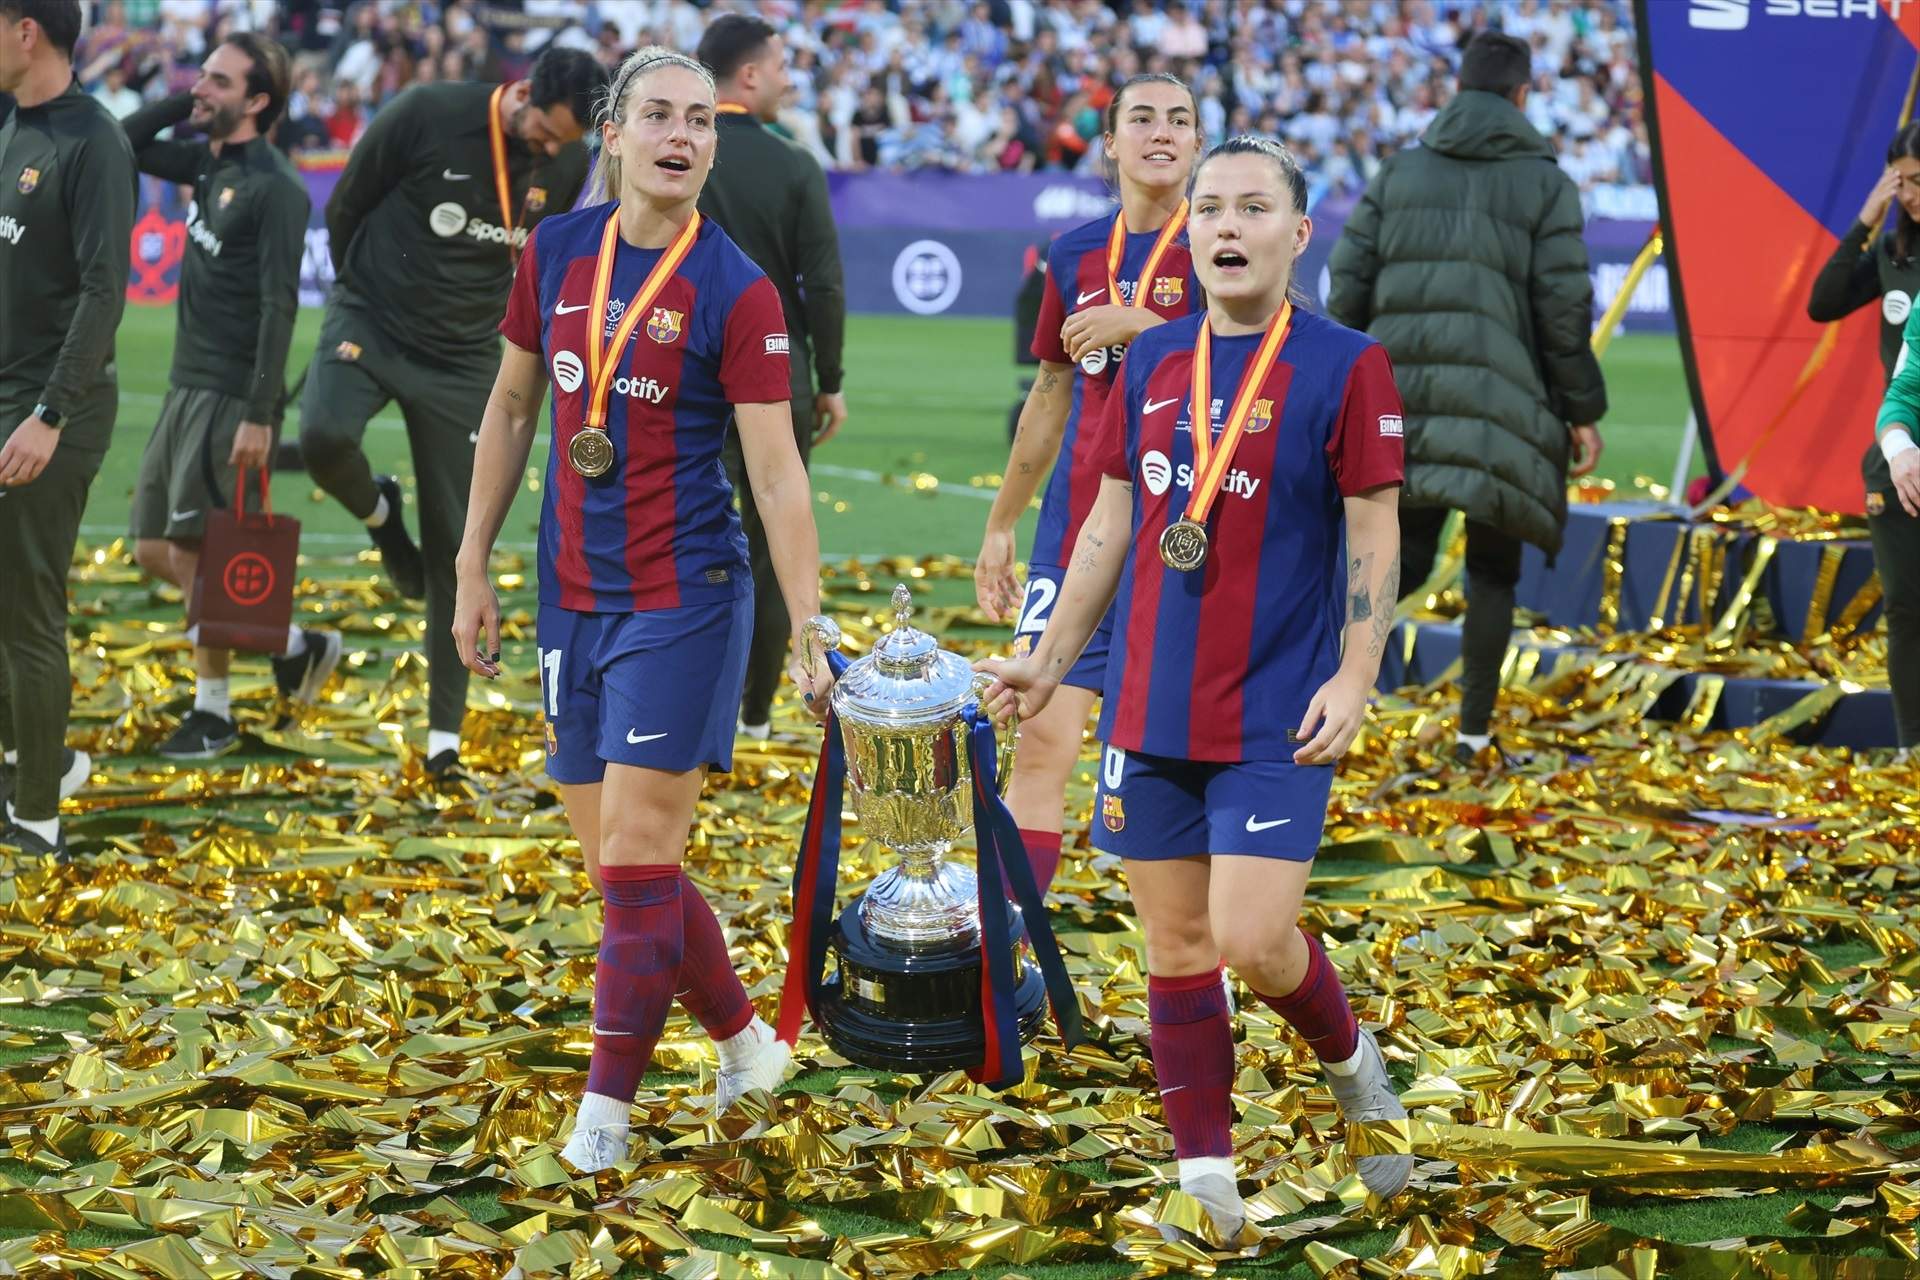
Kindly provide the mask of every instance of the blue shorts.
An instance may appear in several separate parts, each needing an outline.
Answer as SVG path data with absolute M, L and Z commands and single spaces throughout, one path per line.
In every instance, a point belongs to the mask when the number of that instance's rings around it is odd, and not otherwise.
M 1314 859 L 1322 837 L 1335 770 L 1330 767 L 1296 765 L 1286 759 L 1233 762 L 1194 761 L 1126 751 L 1110 746 L 1104 748 L 1091 840 L 1096 849 L 1130 859 L 1155 860 L 1202 855 L 1240 855 L 1306 862 Z
M 752 596 L 732 600 L 629 613 L 585 613 L 542 604 L 538 612 L 537 631 L 549 777 L 562 784 L 601 782 L 607 762 L 679 773 L 703 766 L 729 771 L 753 626 Z
M 1046 628 L 1067 572 L 1057 565 L 1030 565 L 1024 596 L 1015 627 L 1014 655 L 1023 657 L 1033 652 Z M 1110 609 L 1094 631 L 1080 657 L 1061 682 L 1100 693 L 1104 687 L 1107 661 L 1112 635 L 1112 613 Z

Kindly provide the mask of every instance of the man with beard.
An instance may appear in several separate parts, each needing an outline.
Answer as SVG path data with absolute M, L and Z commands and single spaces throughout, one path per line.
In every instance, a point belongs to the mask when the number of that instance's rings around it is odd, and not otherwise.
M 501 358 L 498 333 L 519 252 L 542 215 L 569 210 L 586 178 L 587 158 L 579 142 L 606 87 L 606 72 L 589 53 L 551 46 L 535 60 L 528 78 L 508 84 L 440 83 L 411 87 L 383 108 L 353 150 L 326 210 L 336 276 L 302 402 L 301 450 L 313 479 L 366 526 L 399 593 L 427 601 L 426 643 L 430 682 L 427 772 L 438 777 L 456 773 L 469 675 L 451 638 L 456 578 L 454 562 L 464 532 L 475 442 Z M 400 486 L 395 476 L 375 476 L 361 445 L 370 419 L 396 400 L 406 424 L 418 487 L 422 542 L 417 547 L 403 524 Z
M 263 479 L 271 456 L 292 332 L 310 202 L 300 176 L 265 136 L 285 105 L 289 82 L 288 56 L 277 43 L 250 32 L 235 34 L 210 53 L 193 88 L 136 112 L 123 123 L 142 171 L 193 188 L 179 292 L 179 322 L 168 393 L 142 461 L 131 514 L 136 560 L 149 574 L 191 592 L 208 509 L 242 502 L 242 468 Z M 238 741 L 228 690 L 229 653 L 195 643 L 196 688 L 193 708 L 159 751 L 168 757 L 197 758 L 220 754 Z M 311 701 L 339 662 L 341 638 L 337 632 L 291 627 L 284 653 L 272 660 L 280 693 L 297 702 Z M 205 142 L 158 141 L 161 131 L 185 121 L 206 134 Z
M 57 806 L 88 777 L 87 758 L 64 747 L 70 699 L 67 579 L 90 486 L 104 457 L 118 406 L 114 338 L 125 305 L 137 177 L 125 136 L 107 111 L 75 83 L 71 57 L 82 26 L 79 0 L 0 0 L 0 91 L 17 105 L 0 119 L 0 508 L 0 744 L 12 765 L 0 782 L 10 793 L 0 825 L 0 848 L 40 855 L 65 853 Z

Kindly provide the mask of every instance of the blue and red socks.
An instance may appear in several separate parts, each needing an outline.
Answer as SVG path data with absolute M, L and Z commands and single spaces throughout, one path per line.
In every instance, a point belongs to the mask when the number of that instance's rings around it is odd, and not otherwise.
M 681 869 L 676 865 L 602 866 L 604 926 L 594 981 L 593 1018 L 594 1039 L 582 1114 L 600 1124 L 623 1125 L 672 1006 L 683 958 L 684 936 Z
M 729 1042 L 745 1030 L 755 1018 L 755 1010 L 733 966 L 720 922 L 698 888 L 682 872 L 679 890 L 684 944 L 678 979 L 677 1000 L 700 1024 L 717 1045 Z
M 1231 1020 L 1219 970 L 1209 970 L 1204 973 L 1178 977 L 1148 976 L 1148 1007 L 1151 1030 L 1151 1052 L 1165 1116 L 1180 1159 L 1229 1157 L 1232 1152 L 1230 1130 L 1234 1057 Z
M 1321 1062 L 1333 1066 L 1349 1064 L 1358 1050 L 1359 1027 L 1349 999 L 1334 968 L 1316 937 L 1301 930 L 1309 956 L 1305 975 L 1296 990 L 1284 995 L 1254 994 L 1305 1038 Z
M 1061 858 L 1063 838 L 1062 833 L 1020 828 L 1019 833 L 1039 891 L 1044 898 L 1057 871 Z

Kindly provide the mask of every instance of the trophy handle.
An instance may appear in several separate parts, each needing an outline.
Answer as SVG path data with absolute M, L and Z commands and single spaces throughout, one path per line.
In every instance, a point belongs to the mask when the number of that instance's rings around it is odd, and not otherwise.
M 803 625 L 803 636 L 806 641 L 801 659 L 804 670 L 811 679 L 817 672 L 816 642 L 819 656 L 826 657 L 837 678 L 840 665 L 833 662 L 833 657 L 842 644 L 843 636 L 840 626 L 831 618 L 823 615 L 815 615 Z
M 1010 782 L 1019 722 L 1017 698 L 1004 729 L 1004 733 L 998 734 L 997 757 L 998 792 L 1003 799 Z M 993 676 L 984 672 L 977 672 L 974 677 L 973 693 L 977 699 L 982 698 L 993 682 Z

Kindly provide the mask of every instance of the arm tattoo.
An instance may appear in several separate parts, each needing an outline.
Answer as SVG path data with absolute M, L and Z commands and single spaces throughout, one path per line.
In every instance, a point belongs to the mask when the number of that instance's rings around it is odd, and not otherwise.
M 511 400 L 515 401 L 519 401 L 523 399 L 522 395 L 516 390 L 509 388 L 506 392 L 507 397 Z
M 1368 579 L 1374 555 L 1371 551 L 1363 557 L 1355 556 L 1350 560 L 1348 589 L 1349 593 L 1349 623 L 1367 620 L 1374 616 L 1373 604 L 1369 591 Z
M 1088 532 L 1082 534 L 1082 540 L 1085 544 L 1080 554 L 1077 567 L 1085 571 L 1093 571 L 1099 563 L 1101 550 L 1104 546 L 1104 539 Z
M 1382 654 L 1393 622 L 1394 608 L 1384 607 L 1375 612 L 1369 640 L 1369 655 L 1376 656 Z M 1401 557 L 1397 548 L 1395 554 L 1390 563 L 1380 591 L 1380 599 L 1384 606 L 1388 602 L 1397 602 L 1401 569 Z
M 1021 475 L 1031 474 L 1034 468 L 1032 463 L 1023 461 L 1019 465 L 1019 471 Z
M 1050 396 L 1056 388 L 1058 383 L 1058 375 L 1051 371 L 1043 371 L 1035 386 L 1035 393 L 1042 397 Z

